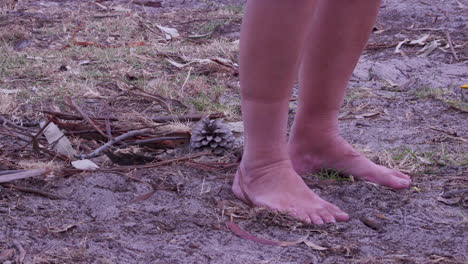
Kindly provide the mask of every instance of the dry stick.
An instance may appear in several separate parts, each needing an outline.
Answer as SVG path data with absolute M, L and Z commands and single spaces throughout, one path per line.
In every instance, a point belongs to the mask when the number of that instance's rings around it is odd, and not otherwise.
M 112 139 L 91 153 L 87 154 L 78 154 L 74 156 L 79 159 L 84 159 L 96 157 L 100 155 L 100 153 L 113 145 L 118 142 L 128 138 L 131 137 L 143 134 L 148 132 L 152 130 L 148 128 L 144 129 L 138 130 L 136 130 L 128 132 L 117 137 Z
M 172 99 L 163 97 L 163 96 L 146 92 L 145 90 L 136 86 L 134 86 L 129 89 L 125 90 L 128 91 L 144 97 L 149 97 L 149 98 L 157 100 L 161 104 L 165 104 L 160 106 L 165 107 L 167 107 L 168 110 L 170 110 L 170 105 L 175 103 L 173 102 L 176 102 L 177 103 L 179 107 L 188 108 L 190 108 L 178 100 L 176 100 Z M 133 90 L 139 91 L 137 93 L 134 91 Z M 169 102 L 169 103 L 167 102 L 168 100 Z
M 35 141 L 41 136 L 44 131 L 49 125 L 52 121 L 53 120 L 48 120 L 46 124 L 38 131 L 28 143 L 23 146 L 20 150 L 24 150 L 27 146 Z
M 126 143 L 129 145 L 133 145 L 144 144 L 157 142 L 169 140 L 178 140 L 187 139 L 187 137 L 159 137 L 157 138 L 153 138 L 140 140 L 136 140 L 132 142 Z
M 8 125 L 10 126 L 18 129 L 23 130 L 30 132 L 32 131 L 30 130 L 32 129 L 21 126 L 18 125 L 13 122 L 10 121 L 2 116 L 0 116 L 0 121 L 4 124 L 2 124 L 3 126 Z
M 0 131 L 0 135 L 1 134 L 9 136 L 14 137 L 23 141 L 29 142 L 30 140 L 31 139 L 27 138 L 24 136 L 20 134 L 13 134 Z
M 67 135 L 73 135 L 88 134 L 92 133 L 93 134 L 97 132 L 94 130 L 79 130 L 77 131 L 65 131 L 64 134 Z M 125 129 L 121 129 L 119 130 L 115 130 L 112 132 L 124 132 L 129 131 Z M 139 129 L 148 128 L 146 127 L 141 127 L 143 128 L 139 128 Z
M 22 264 L 23 263 L 25 258 L 26 252 L 22 246 L 19 242 L 15 240 L 14 242 L 13 240 L 13 243 L 18 250 L 19 251 L 19 255 L 17 259 L 17 263 L 20 264 Z
M 150 119 L 154 122 L 159 123 L 163 123 L 176 121 L 185 122 L 191 122 L 198 121 L 204 117 L 205 117 L 205 115 L 199 115 L 195 114 L 193 115 L 173 116 L 162 117 L 154 118 Z M 224 113 L 215 113 L 207 116 L 210 119 L 214 119 L 221 118 L 225 117 Z
M 450 132 L 446 131 L 445 130 L 430 126 L 428 126 L 430 129 L 447 134 L 448 136 L 449 137 L 454 139 L 459 140 L 465 143 L 468 143 L 468 140 L 463 137 L 457 135 Z
M 83 118 L 85 120 L 98 132 L 103 136 L 106 138 L 108 138 L 106 134 L 98 127 L 96 125 L 89 117 L 89 116 L 85 114 L 82 110 L 74 101 L 71 97 L 69 97 L 67 98 L 69 102 L 80 114 Z
M 183 157 L 171 159 L 154 163 L 150 164 L 141 165 L 127 166 L 120 166 L 112 168 L 106 169 L 98 169 L 93 171 L 110 171 L 108 172 L 123 170 L 141 169 L 146 168 L 150 168 L 162 166 L 181 161 L 184 161 L 196 158 L 202 156 L 211 154 L 211 152 L 202 152 L 196 154 L 190 155 Z
M 110 121 L 107 117 L 105 120 L 106 128 L 107 135 L 109 139 L 113 139 L 112 132 L 111 123 L 110 125 Z
M 444 28 L 407 28 L 403 30 L 414 31 L 451 31 L 454 29 Z
M 17 173 L 8 174 L 6 175 L 0 176 L 0 183 L 9 182 L 15 180 L 33 177 L 38 176 L 40 176 L 49 172 L 50 170 L 47 168 L 44 168 L 40 169 L 35 169 L 21 172 Z
M 58 118 L 66 120 L 83 120 L 83 118 L 84 117 L 69 113 L 58 112 L 54 111 L 49 111 L 43 110 L 42 112 L 46 114 L 47 114 L 58 117 Z M 93 119 L 98 120 L 103 120 L 108 119 L 111 121 L 118 121 L 120 120 L 116 117 L 104 117 L 100 116 L 102 117 L 93 117 Z
M 164 117 L 158 117 L 150 118 L 153 122 L 160 123 L 164 123 L 176 121 L 187 122 L 198 121 L 207 115 L 193 114 L 191 115 L 187 115 L 177 116 L 173 115 Z M 50 111 L 41 111 L 44 113 L 55 116 L 61 119 L 68 120 L 83 120 L 83 118 L 74 114 L 58 112 Z M 103 120 L 108 119 L 111 121 L 119 121 L 118 117 L 106 117 L 98 116 L 91 119 L 98 120 Z M 209 117 L 207 118 L 214 119 L 226 117 L 224 113 L 214 113 L 207 116 Z
M 29 138 L 30 138 L 32 137 L 32 133 L 36 131 L 33 130 L 20 130 L 22 129 L 14 130 L 13 128 L 22 128 L 18 126 L 12 126 L 14 127 L 12 128 L 6 126 L 2 126 L 1 128 L 4 130 L 17 133 L 18 134 L 23 135 Z
M 3 175 L 11 174 L 25 171 L 23 170 L 8 170 L 4 171 L 0 171 L 0 176 Z
M 441 195 L 441 197 L 446 198 L 452 198 L 459 195 L 463 195 L 468 194 L 468 188 L 464 188 L 466 189 L 457 190 L 453 190 L 445 192 Z
M 137 87 L 132 87 L 132 88 L 125 91 L 131 94 L 148 98 L 154 100 L 159 103 L 159 105 L 168 111 L 170 110 L 170 106 L 169 105 L 166 101 L 166 98 L 163 98 L 162 96 L 150 94 L 143 90 Z M 138 91 L 133 91 L 133 90 L 137 90 Z
M 454 48 L 450 33 L 451 32 L 446 32 L 446 35 L 448 43 L 450 47 L 452 53 L 456 61 L 459 61 L 459 58 Z
M 64 198 L 54 194 L 52 194 L 38 190 L 31 188 L 24 187 L 11 184 L 1 184 L 3 187 L 15 189 L 22 192 L 35 194 L 48 198 L 55 200 L 64 199 Z

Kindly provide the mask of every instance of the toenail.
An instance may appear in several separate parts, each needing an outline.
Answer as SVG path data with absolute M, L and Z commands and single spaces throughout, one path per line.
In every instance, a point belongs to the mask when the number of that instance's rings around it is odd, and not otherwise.
M 343 212 L 337 214 L 340 216 L 347 217 L 348 217 L 348 214 Z
M 409 185 L 410 183 L 410 181 L 406 179 L 400 179 L 399 182 L 400 184 L 405 185 Z

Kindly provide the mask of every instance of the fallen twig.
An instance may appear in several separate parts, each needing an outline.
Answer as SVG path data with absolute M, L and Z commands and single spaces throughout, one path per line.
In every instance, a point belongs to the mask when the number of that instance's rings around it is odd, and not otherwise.
M 446 31 L 444 32 L 449 31 L 453 31 L 453 29 L 447 28 L 407 28 L 403 30 L 414 31 Z
M 447 134 L 447 136 L 454 139 L 459 140 L 465 143 L 468 143 L 468 140 L 463 137 L 460 136 L 453 132 L 447 131 L 443 129 L 437 128 L 438 127 L 427 126 L 431 129 L 435 131 L 441 132 Z
M 17 258 L 17 262 L 18 264 L 22 264 L 23 263 L 25 258 L 26 252 L 25 250 L 19 242 L 15 240 L 14 242 L 13 240 L 13 243 L 18 250 L 19 252 L 19 256 Z
M 111 124 L 109 119 L 105 119 L 106 130 L 108 138 L 112 140 L 113 139 L 112 132 Z
M 0 184 L 1 185 L 6 188 L 11 188 L 22 192 L 35 194 L 48 198 L 55 200 L 64 199 L 64 198 L 54 194 L 52 194 L 38 190 L 30 188 L 19 186 L 11 184 L 7 184 L 3 183 L 5 184 Z
M 270 240 L 262 238 L 257 237 L 240 228 L 238 225 L 233 222 L 229 221 L 228 220 L 225 224 L 232 232 L 241 238 L 248 240 L 250 240 L 260 244 L 272 246 L 289 246 L 298 244 L 302 242 L 302 241 L 289 242 L 285 241 L 280 241 Z
M 42 134 L 44 131 L 52 121 L 50 120 L 48 120 L 46 124 L 35 134 L 29 142 L 22 147 L 21 148 L 20 150 L 24 150 L 29 144 L 33 143 L 33 147 L 34 149 L 37 144 L 37 138 L 39 138 Z
M 458 190 L 453 190 L 445 192 L 442 195 L 441 193 L 441 197 L 446 198 L 452 198 L 460 195 L 462 196 L 466 194 L 468 194 L 468 188 L 464 189 Z
M 75 155 L 76 158 L 81 159 L 86 159 L 96 157 L 100 155 L 100 153 L 110 147 L 116 143 L 128 138 L 146 133 L 152 130 L 148 128 L 145 129 L 137 130 L 136 130 L 128 132 L 117 137 L 112 139 L 91 153 L 87 154 L 79 154 Z
M 61 119 L 68 120 L 83 120 L 83 117 L 71 113 L 67 113 L 52 111 L 42 110 L 43 113 L 51 115 Z M 102 116 L 98 117 L 92 117 L 93 120 L 104 120 L 108 119 L 111 121 L 118 121 L 120 120 L 116 117 L 107 117 Z
M 160 117 L 156 118 L 151 118 L 152 121 L 158 123 L 164 123 L 177 121 L 184 122 L 193 122 L 201 120 L 205 115 L 195 114 L 193 115 L 173 116 Z M 221 118 L 225 117 L 224 113 L 215 113 L 208 115 L 209 120 L 210 119 L 214 119 Z
M 367 226 L 376 231 L 381 232 L 383 229 L 382 224 L 373 219 L 372 219 L 368 217 L 364 216 L 360 218 L 361 222 L 362 222 Z
M 132 142 L 129 142 L 126 144 L 131 145 L 135 145 L 151 143 L 164 141 L 169 140 L 180 140 L 187 139 L 187 137 L 182 137 L 178 136 L 180 137 L 163 137 L 144 139 L 140 140 L 136 140 Z
M 195 114 L 189 115 L 182 115 L 180 116 L 174 115 L 162 117 L 154 117 L 149 119 L 157 123 L 165 123 L 177 121 L 184 122 L 191 122 L 198 121 L 207 115 Z M 47 111 L 43 110 L 42 112 L 46 114 L 52 115 L 58 118 L 66 120 L 82 120 L 84 119 L 80 116 L 69 113 L 65 113 L 52 111 Z M 104 120 L 108 119 L 111 121 L 119 121 L 119 118 L 115 117 L 111 117 L 97 116 L 90 119 L 97 120 Z M 207 116 L 209 117 L 207 118 L 214 119 L 226 117 L 224 113 L 214 113 Z
M 11 174 L 25 171 L 23 170 L 8 170 L 4 171 L 0 171 L 0 176 L 3 175 Z
M 303 243 L 309 247 L 315 250 L 322 251 L 330 249 L 317 245 L 312 242 L 307 240 L 307 237 L 299 240 L 297 241 L 279 241 L 266 239 L 257 237 L 242 229 L 236 224 L 235 223 L 230 221 L 226 221 L 225 223 L 229 230 L 230 230 L 235 234 L 241 238 L 248 240 L 250 240 L 260 244 L 272 246 L 280 246 L 282 247 L 295 245 Z
M 112 168 L 105 168 L 94 170 L 95 171 L 101 171 L 110 172 L 114 171 L 131 170 L 135 169 L 152 168 L 171 164 L 177 162 L 184 161 L 192 159 L 206 155 L 210 155 L 212 153 L 210 152 L 201 152 L 195 154 L 184 156 L 186 157 L 182 157 L 161 161 L 159 162 L 142 165 L 123 166 L 119 166 Z
M 44 168 L 40 169 L 37 169 L 29 170 L 21 172 L 9 174 L 4 175 L 0 176 L 0 183 L 9 182 L 15 180 L 27 178 L 44 175 L 50 171 L 48 168 Z
M 160 104 L 160 106 L 169 111 L 171 106 L 172 105 L 187 109 L 188 107 L 181 102 L 177 100 L 165 98 L 165 97 L 158 95 L 149 93 L 138 87 L 134 86 L 129 89 L 125 91 L 135 95 L 144 97 L 152 99 L 156 101 Z
M 0 116 L 0 122 L 1 122 L 3 126 L 8 125 L 15 128 L 22 130 L 24 130 L 29 132 L 33 131 L 30 128 L 18 125 L 2 116 Z
M 451 37 L 450 32 L 446 32 L 447 41 L 450 47 L 450 48 L 455 60 L 458 61 L 459 61 L 459 58 L 454 48 L 454 47 Z
M 0 135 L 1 134 L 9 136 L 14 137 L 23 141 L 29 142 L 30 140 L 30 139 L 20 134 L 13 133 L 9 133 L 0 131 Z
M 100 134 L 106 138 L 108 138 L 108 136 L 92 121 L 87 114 L 83 112 L 83 111 L 76 103 L 71 97 L 67 97 L 68 101 L 73 108 L 75 108 L 76 111 L 78 111 L 85 121 L 86 121 Z

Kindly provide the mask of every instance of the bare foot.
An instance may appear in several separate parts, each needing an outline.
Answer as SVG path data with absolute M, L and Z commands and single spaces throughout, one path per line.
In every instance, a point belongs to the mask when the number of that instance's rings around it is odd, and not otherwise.
M 294 170 L 289 160 L 282 160 L 262 165 L 246 169 L 242 163 L 236 174 L 232 188 L 235 195 L 240 199 L 255 206 L 264 207 L 277 211 L 286 213 L 299 220 L 309 224 L 313 223 L 316 224 L 333 223 L 337 221 L 347 221 L 350 217 L 334 205 L 322 199 L 311 190 Z
M 318 142 L 304 141 L 296 140 L 292 139 L 289 147 L 291 160 L 297 173 L 302 175 L 306 173 L 316 172 L 323 168 L 332 168 L 361 180 L 375 183 L 395 189 L 401 189 L 408 188 L 411 183 L 410 177 L 400 172 L 376 164 L 371 161 L 356 151 L 352 146 L 339 136 L 334 136 L 329 140 L 322 140 Z

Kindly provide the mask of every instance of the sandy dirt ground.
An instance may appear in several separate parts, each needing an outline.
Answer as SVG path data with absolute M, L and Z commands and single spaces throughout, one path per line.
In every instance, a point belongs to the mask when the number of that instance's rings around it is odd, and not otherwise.
M 460 84 L 468 83 L 468 2 L 461 0 L 385 0 L 374 32 L 352 78 L 340 117 L 343 136 L 376 162 L 403 170 L 413 177 L 413 185 L 409 190 L 395 191 L 371 184 L 336 178 L 326 179 L 314 175 L 307 178 L 310 187 L 324 198 L 351 214 L 350 222 L 323 226 L 307 226 L 263 210 L 250 208 L 234 198 L 230 190 L 234 169 L 207 170 L 182 162 L 159 167 L 121 172 L 93 172 L 58 174 L 54 177 L 25 179 L 14 183 L 21 186 L 34 188 L 58 195 L 63 199 L 52 199 L 0 186 L 0 263 L 18 263 L 22 260 L 19 247 L 25 250 L 24 263 L 277 263 L 458 263 L 468 263 L 468 213 L 467 208 L 468 168 L 468 108 L 461 98 Z M 242 10 L 240 1 L 184 0 L 164 0 L 160 8 L 109 0 L 97 2 L 104 6 L 119 6 L 148 19 L 166 14 L 185 14 L 172 16 L 169 22 L 183 34 L 191 34 L 189 27 L 180 22 L 198 19 L 209 10 Z M 27 14 L 22 23 L 27 23 L 48 14 L 50 7 L 60 7 L 62 16 L 71 10 L 85 12 L 98 8 L 87 1 L 21 1 L 16 10 L 0 14 L 0 27 L 12 27 L 16 16 Z M 25 143 L 0 133 L 0 170 L 17 169 L 24 153 L 17 149 Z M 302 243 L 290 246 L 268 246 L 238 237 L 226 227 L 225 221 L 232 221 L 255 236 L 280 241 L 297 241 L 304 238 L 323 248 L 315 248 Z M 241 24 L 238 20 L 228 20 L 216 28 L 213 37 L 237 41 Z M 202 162 L 237 162 L 238 149 L 222 157 L 209 156 L 196 160 Z M 152 190 L 140 181 L 171 186 L 157 191 L 147 199 L 131 202 Z M 184 147 L 166 152 L 160 159 L 166 159 L 187 155 L 191 150 Z M 395 52 L 396 45 L 405 40 L 419 40 L 426 35 L 427 39 L 422 45 L 405 43 L 401 47 L 402 52 Z M 238 99 L 237 80 L 235 76 L 225 83 L 235 88 L 229 98 Z M 437 46 L 429 54 L 419 50 L 432 43 Z M 291 119 L 297 106 L 292 99 L 290 109 Z M 3 89 L 8 83 L 4 77 L 0 82 Z M 455 51 L 448 47 L 448 35 Z M 28 51 L 11 49 L 12 54 Z M 240 121 L 238 116 L 226 121 Z

